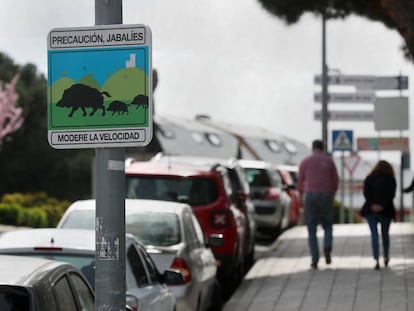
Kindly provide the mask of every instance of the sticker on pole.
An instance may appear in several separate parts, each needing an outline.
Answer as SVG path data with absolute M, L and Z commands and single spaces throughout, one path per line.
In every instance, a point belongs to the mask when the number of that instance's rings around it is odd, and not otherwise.
M 53 148 L 62 149 L 112 147 L 128 147 L 145 146 L 149 144 L 153 136 L 152 123 L 152 41 L 150 28 L 145 25 L 102 25 L 91 27 L 52 29 L 48 35 L 48 141 Z

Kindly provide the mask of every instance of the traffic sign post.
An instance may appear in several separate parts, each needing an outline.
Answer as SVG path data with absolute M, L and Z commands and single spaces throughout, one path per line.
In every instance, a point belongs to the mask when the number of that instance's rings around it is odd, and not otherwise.
M 332 151 L 342 151 L 341 160 L 341 174 L 342 178 L 341 187 L 341 193 L 340 214 L 340 223 L 344 223 L 344 152 L 347 151 L 353 152 L 353 130 L 332 130 Z
M 333 130 L 332 133 L 332 151 L 353 151 L 353 131 L 351 130 Z
M 374 103 L 375 101 L 375 94 L 371 93 L 329 93 L 328 96 L 328 102 L 331 103 Z M 314 97 L 314 101 L 317 102 L 321 102 L 322 98 L 321 93 L 315 93 Z
M 151 60 L 152 48 L 151 32 L 148 26 L 142 25 L 99 25 L 101 26 L 52 29 L 48 36 L 48 139 L 51 146 L 55 149 L 148 146 L 152 138 L 152 64 Z
M 350 156 L 346 157 L 345 157 L 343 162 L 345 167 L 347 168 L 350 178 L 350 196 L 349 217 L 349 223 L 353 223 L 353 190 L 352 192 L 353 184 L 353 173 L 360 162 L 361 159 L 359 155 L 355 154 L 351 154 Z
M 389 97 L 377 98 L 375 102 L 375 109 L 374 120 L 375 130 L 379 131 L 388 130 L 409 130 L 409 112 L 408 97 L 402 96 L 397 97 Z
M 323 75 L 314 75 L 314 83 L 322 85 L 322 93 L 315 93 L 314 100 L 322 103 L 322 111 L 314 111 L 314 119 L 326 123 L 326 118 L 330 121 L 375 121 L 375 130 L 379 131 L 386 130 L 407 130 L 409 127 L 408 98 L 403 96 L 401 91 L 408 89 L 408 77 L 400 75 L 396 76 L 349 75 L 338 74 L 329 76 Z M 408 139 L 403 137 L 393 138 L 388 137 L 384 138 L 358 138 L 357 145 L 359 150 L 399 150 L 403 152 L 409 152 Z M 351 110 L 335 111 L 326 111 L 327 102 L 344 104 L 351 103 L 358 103 L 362 104 L 371 103 L 375 105 L 373 110 L 349 111 Z M 338 86 L 343 85 L 354 86 L 357 93 L 326 93 L 326 84 Z M 333 141 L 333 150 L 338 147 L 336 150 L 341 150 L 341 146 L 346 149 L 346 141 L 347 137 L 345 133 L 336 133 L 337 137 Z M 375 96 L 375 90 L 400 90 L 400 97 L 383 97 L 379 98 Z M 401 198 L 401 220 L 403 220 L 403 203 Z M 344 166 L 345 161 L 342 154 L 342 171 Z M 400 182 L 402 185 L 402 172 L 401 170 Z M 352 210 L 350 214 L 350 223 L 352 220 Z M 351 178 L 352 178 L 352 170 L 349 170 Z M 341 209 L 341 223 L 343 218 Z M 352 194 L 351 196 L 351 208 L 352 209 Z M 401 168 L 403 165 L 403 160 L 401 160 Z
M 406 137 L 358 137 L 357 140 L 357 147 L 358 151 L 398 151 L 409 152 L 409 139 Z
M 327 77 L 327 81 L 329 85 L 351 85 L 355 86 L 359 89 L 388 90 L 399 90 L 408 89 L 408 76 L 383 76 L 361 75 L 332 75 Z M 320 75 L 316 75 L 314 78 L 314 84 L 321 84 L 322 79 Z
M 355 154 L 352 154 L 347 157 L 345 157 L 344 162 L 344 164 L 347 169 L 350 176 L 354 175 L 353 174 L 353 173 L 360 162 L 361 159 L 359 155 Z
M 328 117 L 329 121 L 373 121 L 374 119 L 374 111 L 368 111 L 366 110 L 364 111 L 338 110 L 328 111 Z M 321 120 L 321 111 L 314 111 L 314 119 L 317 120 Z

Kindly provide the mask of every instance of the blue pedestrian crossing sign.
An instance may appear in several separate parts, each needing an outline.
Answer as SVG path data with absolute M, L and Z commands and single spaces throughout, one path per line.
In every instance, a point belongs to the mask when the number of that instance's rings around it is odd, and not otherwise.
M 353 131 L 351 130 L 333 130 L 332 133 L 332 151 L 353 151 Z

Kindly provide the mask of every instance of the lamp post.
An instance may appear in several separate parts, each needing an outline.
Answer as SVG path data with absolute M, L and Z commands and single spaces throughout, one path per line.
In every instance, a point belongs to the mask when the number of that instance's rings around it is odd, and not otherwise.
M 326 62 L 326 14 L 324 10 L 322 13 L 322 82 L 322 108 L 321 112 L 322 134 L 322 140 L 327 152 L 328 150 L 328 108 L 327 110 L 328 100 L 327 88 L 328 80 L 327 74 L 328 68 Z

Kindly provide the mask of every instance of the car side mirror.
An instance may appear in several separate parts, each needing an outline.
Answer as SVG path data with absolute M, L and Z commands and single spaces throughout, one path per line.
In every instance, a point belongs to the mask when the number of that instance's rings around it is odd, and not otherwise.
M 224 242 L 224 238 L 223 234 L 212 234 L 208 237 L 207 242 L 207 246 L 210 247 L 219 247 L 223 246 Z
M 162 275 L 163 282 L 168 285 L 180 285 L 184 284 L 184 277 L 182 273 L 178 270 L 174 269 L 166 269 Z

